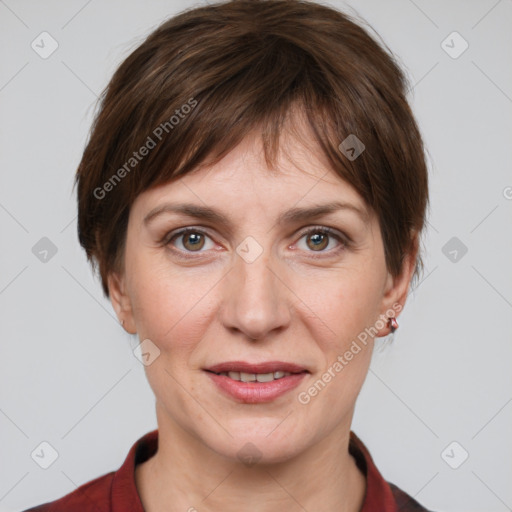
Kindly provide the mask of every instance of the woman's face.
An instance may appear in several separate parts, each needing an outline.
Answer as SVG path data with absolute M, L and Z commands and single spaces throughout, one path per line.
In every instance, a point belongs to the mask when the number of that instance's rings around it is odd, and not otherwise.
M 249 137 L 217 164 L 138 195 L 132 207 L 128 225 L 123 275 L 109 278 L 112 301 L 127 330 L 138 335 L 148 356 L 146 374 L 156 397 L 159 427 L 187 434 L 215 452 L 233 459 L 242 455 L 252 455 L 270 463 L 286 460 L 330 437 L 348 434 L 356 399 L 367 372 L 373 344 L 372 335 L 383 336 L 389 332 L 384 316 L 399 311 L 405 299 L 413 262 L 401 278 L 392 279 L 386 269 L 383 244 L 377 219 L 366 207 L 362 198 L 319 159 L 319 150 L 308 150 L 294 138 L 283 135 L 281 146 L 291 158 L 279 155 L 277 176 L 266 169 L 259 137 Z M 248 375 L 258 370 L 260 382 L 238 382 L 239 375 L 218 376 L 206 369 L 222 363 L 234 363 L 230 371 L 244 370 Z M 196 217 L 171 210 L 185 204 L 217 212 L 214 216 Z M 302 210 L 338 203 L 343 205 L 321 215 L 290 215 Z M 296 365 L 291 376 L 272 373 L 291 368 L 281 363 Z M 240 361 L 249 365 L 264 364 L 258 368 L 242 367 Z M 185 227 L 191 232 L 178 234 Z

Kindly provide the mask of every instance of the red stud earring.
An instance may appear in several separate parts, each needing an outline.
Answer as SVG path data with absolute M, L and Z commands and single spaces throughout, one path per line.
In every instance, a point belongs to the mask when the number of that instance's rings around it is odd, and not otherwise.
M 392 333 L 398 328 L 398 324 L 396 320 L 397 319 L 393 317 L 388 319 L 390 320 L 388 321 L 391 333 Z

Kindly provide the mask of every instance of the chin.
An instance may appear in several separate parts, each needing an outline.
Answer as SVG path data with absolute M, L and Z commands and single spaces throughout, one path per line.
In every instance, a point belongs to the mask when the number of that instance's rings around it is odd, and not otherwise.
M 285 427 L 287 420 L 283 421 L 272 418 L 265 418 L 260 421 L 253 421 L 249 427 L 246 419 L 228 424 L 227 429 L 231 436 L 223 432 L 222 439 L 204 439 L 205 443 L 217 453 L 225 458 L 251 466 L 255 464 L 273 464 L 282 463 L 292 459 L 307 448 L 308 444 L 312 444 L 312 441 L 306 433 L 300 431 L 292 422 Z

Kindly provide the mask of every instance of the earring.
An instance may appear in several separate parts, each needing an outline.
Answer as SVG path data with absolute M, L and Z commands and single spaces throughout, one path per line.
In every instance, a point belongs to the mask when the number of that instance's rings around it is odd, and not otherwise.
M 124 319 L 122 319 L 120 323 L 121 323 L 121 326 L 124 326 Z
M 389 317 L 388 323 L 391 333 L 392 333 L 398 328 L 398 324 L 396 320 L 396 318 L 392 317 L 390 319 Z

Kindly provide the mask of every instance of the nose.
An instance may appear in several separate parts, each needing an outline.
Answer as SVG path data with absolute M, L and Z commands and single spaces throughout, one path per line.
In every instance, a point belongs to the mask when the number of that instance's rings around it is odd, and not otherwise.
M 249 263 L 236 254 L 231 272 L 227 274 L 223 284 L 223 303 L 221 309 L 221 321 L 226 328 L 232 331 L 241 332 L 249 340 L 264 340 L 284 330 L 289 326 L 291 316 L 290 312 L 291 304 L 290 300 L 293 295 L 285 283 L 285 275 L 280 275 L 278 263 L 271 265 L 265 252 L 254 261 Z

